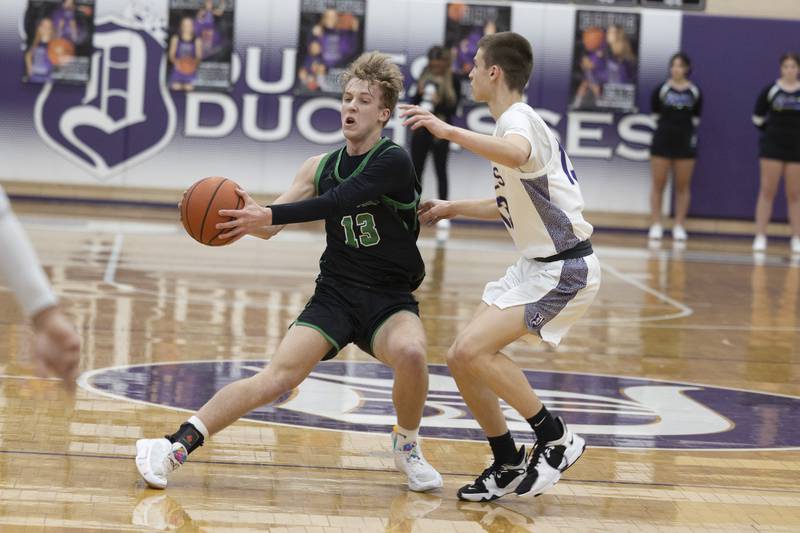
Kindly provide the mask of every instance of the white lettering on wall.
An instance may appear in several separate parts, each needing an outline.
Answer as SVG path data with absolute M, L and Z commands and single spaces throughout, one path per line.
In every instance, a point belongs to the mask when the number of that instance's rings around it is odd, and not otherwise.
M 189 137 L 212 138 L 224 137 L 232 132 L 238 123 L 238 108 L 234 99 L 227 94 L 207 92 L 191 92 L 186 94 L 185 136 Z M 222 112 L 222 119 L 216 125 L 200 125 L 200 115 L 202 106 L 217 106 Z
M 588 127 L 589 124 L 612 125 L 614 118 L 612 113 L 578 112 L 568 113 L 567 142 L 566 152 L 573 158 L 580 157 L 607 159 L 611 159 L 613 153 L 611 147 L 593 146 L 595 147 L 584 146 L 580 143 L 585 140 L 598 141 L 602 141 L 603 136 L 603 132 L 602 128 L 594 127 Z

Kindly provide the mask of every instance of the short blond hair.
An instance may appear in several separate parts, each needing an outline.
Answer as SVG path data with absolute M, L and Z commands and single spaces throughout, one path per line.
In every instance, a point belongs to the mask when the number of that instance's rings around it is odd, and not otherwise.
M 375 51 L 364 53 L 350 64 L 340 78 L 343 91 L 351 80 L 356 79 L 367 81 L 370 85 L 375 84 L 381 89 L 381 100 L 384 106 L 393 113 L 403 87 L 403 76 L 398 66 L 393 63 L 388 55 Z

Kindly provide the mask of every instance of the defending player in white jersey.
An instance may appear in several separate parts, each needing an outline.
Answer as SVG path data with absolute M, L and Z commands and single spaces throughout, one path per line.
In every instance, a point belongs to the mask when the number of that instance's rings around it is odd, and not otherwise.
M 492 137 L 449 125 L 418 106 L 402 106 L 405 123 L 415 129 L 423 126 L 436 136 L 458 144 L 489 160 L 496 197 L 484 200 L 430 201 L 422 205 L 420 221 L 431 223 L 458 216 L 487 219 L 502 219 L 522 256 L 499 280 L 487 284 L 480 305 L 468 326 L 458 336 L 447 355 L 447 363 L 469 408 L 487 435 L 495 460 L 474 482 L 458 490 L 459 499 L 487 502 L 510 493 L 537 495 L 552 487 L 585 450 L 585 440 L 570 431 L 562 419 L 551 415 L 531 387 L 520 367 L 499 350 L 523 336 L 555 347 L 577 319 L 585 313 L 600 287 L 600 266 L 589 241 L 593 228 L 582 216 L 583 198 L 570 160 L 546 124 L 522 99 L 533 65 L 532 47 L 524 37 L 509 31 L 481 38 L 470 76 L 473 98 L 487 103 L 497 125 Z M 538 440 L 526 458 L 524 447 L 517 450 L 497 398 L 502 398 L 529 422 Z
M 64 380 L 64 384 L 70 389 L 74 387 L 79 368 L 80 339 L 73 326 L 58 307 L 58 301 L 39 263 L 34 250 L 12 210 L 4 190 L 0 186 L 0 280 L 6 283 L 14 293 L 26 316 L 31 318 L 34 331 L 32 354 L 39 371 L 42 375 L 50 373 Z

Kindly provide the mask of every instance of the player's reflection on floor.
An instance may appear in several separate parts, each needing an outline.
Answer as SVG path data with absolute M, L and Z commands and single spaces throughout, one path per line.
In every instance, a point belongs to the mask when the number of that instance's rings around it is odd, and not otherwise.
M 199 527 L 194 523 L 189 515 L 177 501 L 164 493 L 155 494 L 151 491 L 145 491 L 132 512 L 131 522 L 135 526 L 140 526 L 159 531 L 199 531 Z
M 477 522 L 482 528 L 488 532 L 497 533 L 506 533 L 528 531 L 534 531 L 534 520 L 520 513 L 496 503 L 458 502 L 457 506 L 458 510 L 464 514 L 468 521 L 473 522 Z M 515 499 L 511 501 L 522 501 Z
M 410 492 L 406 492 L 395 497 L 392 501 L 389 510 L 389 516 L 387 525 L 385 531 L 393 533 L 409 533 L 415 529 L 415 522 L 420 519 L 427 516 L 438 508 L 442 502 L 442 498 L 434 494 Z

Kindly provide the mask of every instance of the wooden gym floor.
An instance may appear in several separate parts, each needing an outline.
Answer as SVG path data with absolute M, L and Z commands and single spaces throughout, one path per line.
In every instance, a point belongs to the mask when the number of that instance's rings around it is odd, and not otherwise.
M 437 247 L 432 230 L 423 232 L 421 244 L 429 275 L 417 294 L 429 338 L 432 381 L 425 426 L 424 454 L 444 474 L 445 489 L 428 494 L 409 493 L 394 470 L 388 433 L 392 418 L 387 394 L 392 382 L 383 368 L 351 345 L 291 395 L 225 430 L 200 449 L 171 479 L 166 492 L 146 489 L 133 466 L 134 440 L 169 433 L 216 389 L 261 367 L 311 293 L 324 238 L 316 225 L 284 233 L 273 241 L 245 240 L 225 249 L 208 249 L 193 242 L 160 213 L 141 212 L 131 219 L 45 216 L 41 206 L 21 216 L 68 313 L 84 338 L 82 387 L 72 399 L 54 381 L 35 378 L 27 354 L 28 329 L 9 292 L 0 290 L 0 531 L 53 530 L 386 531 L 694 531 L 800 531 L 800 320 L 798 314 L 800 267 L 789 259 L 786 242 L 771 244 L 770 255 L 753 259 L 747 240 L 692 239 L 684 250 L 669 242 L 650 250 L 641 235 L 599 234 L 593 239 L 604 268 L 604 283 L 595 304 L 556 352 L 517 343 L 509 349 L 549 404 L 585 436 L 592 447 L 551 492 L 532 500 L 510 497 L 493 504 L 459 503 L 454 493 L 487 466 L 488 451 L 443 368 L 445 350 L 477 305 L 484 283 L 501 275 L 517 256 L 502 229 L 456 225 L 446 245 Z M 519 443 L 531 440 L 522 423 L 508 412 Z

